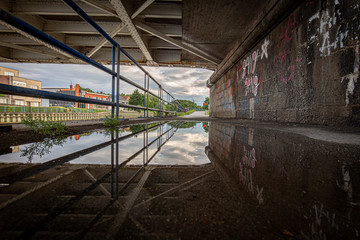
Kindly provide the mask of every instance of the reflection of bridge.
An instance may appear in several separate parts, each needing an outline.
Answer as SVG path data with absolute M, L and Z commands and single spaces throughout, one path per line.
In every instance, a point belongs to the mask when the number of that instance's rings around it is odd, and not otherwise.
M 195 187 L 214 177 L 214 170 L 209 166 L 198 167 L 190 166 L 167 167 L 163 166 L 150 165 L 152 160 L 175 133 L 182 122 L 178 122 L 167 129 L 161 124 L 138 126 L 143 129 L 124 136 L 119 137 L 117 131 L 111 132 L 111 140 L 43 163 L 28 165 L 22 169 L 17 164 L 2 166 L 0 181 L 2 187 L 0 195 L 5 200 L 0 204 L 1 219 L 7 219 L 9 224 L 1 225 L 1 235 L 7 237 L 21 237 L 25 238 L 38 237 L 52 238 L 58 236 L 74 238 L 88 236 L 97 238 L 106 236 L 112 238 L 126 233 L 125 226 L 134 224 L 141 230 L 132 232 L 132 236 L 144 235 L 150 237 L 152 234 L 138 224 L 138 220 L 148 229 L 154 227 L 158 228 L 155 234 L 168 233 L 167 228 L 160 230 L 162 222 L 175 221 L 176 215 L 169 213 L 163 214 L 163 203 L 170 207 L 174 204 L 181 204 L 183 192 Z M 108 165 L 100 166 L 93 166 L 65 164 L 81 156 L 89 154 L 111 145 L 111 158 Z M 143 146 L 126 159 L 119 159 L 119 142 L 127 140 L 133 137 L 143 137 Z M 126 165 L 137 157 L 142 158 L 143 165 L 130 167 Z M 147 131 L 157 131 L 157 137 L 150 141 Z M 47 147 L 36 143 L 31 149 L 30 154 L 37 153 L 36 147 L 40 148 Z M 154 209 L 146 214 L 142 212 L 152 205 Z M 192 214 L 187 209 L 183 214 Z M 51 147 L 54 145 L 49 142 L 46 146 Z M 31 206 L 27 207 L 30 202 L 34 202 Z M 48 139 L 48 141 L 56 141 L 56 139 Z M 158 215 L 152 212 L 159 211 Z

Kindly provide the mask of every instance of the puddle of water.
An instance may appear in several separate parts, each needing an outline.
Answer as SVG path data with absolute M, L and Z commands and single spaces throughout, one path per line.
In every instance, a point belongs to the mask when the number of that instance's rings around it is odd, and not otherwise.
M 319 141 L 293 134 L 287 134 L 275 131 L 224 124 L 213 123 L 210 128 L 207 154 L 212 162 L 227 181 L 243 203 L 240 210 L 246 215 L 252 215 L 254 220 L 258 221 L 263 228 L 272 229 L 284 236 L 308 239 L 352 239 L 359 238 L 360 206 L 360 149 L 358 145 L 337 144 Z
M 111 140 L 111 131 L 99 130 L 96 131 L 68 137 L 64 138 L 49 139 L 39 142 L 17 146 L 12 146 L 13 152 L 8 154 L 0 155 L 0 163 L 43 163 L 81 150 L 90 147 L 107 142 Z M 204 152 L 207 142 L 207 134 L 203 125 L 208 123 L 193 122 L 189 123 L 184 122 L 178 129 L 172 138 L 152 160 L 150 164 L 179 165 L 196 165 L 210 163 Z M 126 159 L 139 150 L 143 145 L 145 138 L 149 144 L 159 137 L 158 128 L 154 128 L 146 133 L 141 133 L 124 141 L 119 141 L 119 160 Z M 109 146 L 102 148 L 97 151 L 84 156 L 80 156 L 69 162 L 73 164 L 111 164 L 110 160 L 111 158 L 110 143 Z M 117 133 L 120 138 L 144 129 L 143 125 L 122 128 Z M 139 165 L 143 164 L 143 159 L 141 155 L 128 163 L 134 165 Z M 166 123 L 160 126 L 164 132 L 173 127 L 175 123 Z M 155 153 L 157 146 L 153 144 L 148 149 L 150 155 Z M 165 139 L 164 135 L 161 139 Z
M 358 239 L 360 235 L 360 146 L 325 142 L 298 135 L 273 130 L 259 129 L 229 124 L 190 122 L 172 122 L 157 126 L 155 122 L 144 129 L 144 125 L 132 126 L 113 134 L 100 131 L 64 139 L 54 143 L 41 142 L 39 146 L 51 146 L 42 157 L 33 154 L 32 162 L 41 164 L 0 164 L 0 220 L 0 232 L 8 238 L 48 238 L 57 237 L 78 239 L 121 238 L 200 239 L 204 238 L 251 239 Z M 0 156 L 0 162 L 28 162 L 28 157 L 20 157 L 21 152 L 33 145 L 28 144 L 19 147 L 19 152 Z M 64 159 L 59 157 L 65 154 L 69 155 Z M 49 161 L 58 156 L 57 161 Z M 83 152 L 84 147 L 90 148 Z

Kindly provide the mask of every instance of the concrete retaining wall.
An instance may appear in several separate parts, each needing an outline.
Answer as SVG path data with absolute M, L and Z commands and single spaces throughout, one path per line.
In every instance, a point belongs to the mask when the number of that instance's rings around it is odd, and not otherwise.
M 360 6 L 359 1 L 351 0 L 335 0 L 331 1 L 305 1 L 294 11 L 288 16 L 284 16 L 284 20 L 273 30 L 263 38 L 255 40 L 259 43 L 248 52 L 243 52 L 242 56 L 234 66 L 222 76 L 217 79 L 210 79 L 215 83 L 210 89 L 211 108 L 210 116 L 220 117 L 253 119 L 269 121 L 326 124 L 332 125 L 341 124 L 360 124 L 360 118 L 359 56 L 360 16 Z
M 101 112 L 97 113 L 31 113 L 33 117 L 34 119 L 38 119 L 56 121 L 60 121 L 83 120 L 92 120 L 104 118 L 110 116 L 111 112 Z M 21 123 L 21 119 L 26 116 L 25 115 L 30 113 L 0 113 L 0 124 L 17 123 Z M 120 111 L 119 116 L 121 118 L 133 118 L 142 117 L 144 113 L 140 113 L 135 111 Z M 153 112 L 149 112 L 149 117 L 153 117 Z

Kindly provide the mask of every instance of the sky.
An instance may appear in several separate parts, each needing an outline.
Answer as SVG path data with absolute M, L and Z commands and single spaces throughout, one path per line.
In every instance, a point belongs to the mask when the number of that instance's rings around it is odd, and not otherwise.
M 77 82 L 82 88 L 89 88 L 96 92 L 101 91 L 107 93 L 111 93 L 111 76 L 104 72 L 90 65 L 72 64 L 16 63 L 0 63 L 0 66 L 15 69 L 19 71 L 19 76 L 25 78 L 42 81 L 42 88 L 55 87 L 68 88 L 71 82 L 74 86 Z M 198 68 L 162 67 L 144 67 L 156 81 L 160 83 L 162 87 L 172 94 L 175 98 L 193 101 L 201 106 L 204 102 L 205 98 L 209 96 L 209 88 L 206 87 L 206 82 L 214 71 Z M 135 66 L 128 66 L 120 65 L 120 74 L 144 87 L 144 73 Z M 120 93 L 130 94 L 136 89 L 132 86 L 122 81 L 120 82 Z M 157 95 L 157 85 L 150 83 L 150 90 Z

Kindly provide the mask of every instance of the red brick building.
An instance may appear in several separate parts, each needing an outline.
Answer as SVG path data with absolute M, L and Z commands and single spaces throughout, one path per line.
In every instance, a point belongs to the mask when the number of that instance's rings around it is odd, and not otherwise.
M 63 93 L 68 92 L 69 95 L 74 95 L 79 97 L 83 97 L 93 99 L 104 101 L 109 101 L 111 100 L 110 95 L 99 93 L 88 92 L 87 90 L 81 90 L 80 85 L 78 84 L 76 84 L 74 89 L 73 85 L 70 85 L 70 88 L 66 89 L 62 89 L 59 91 Z M 76 101 L 75 106 L 75 107 L 79 108 L 94 109 L 110 109 L 110 106 L 98 105 L 98 104 L 78 103 Z

